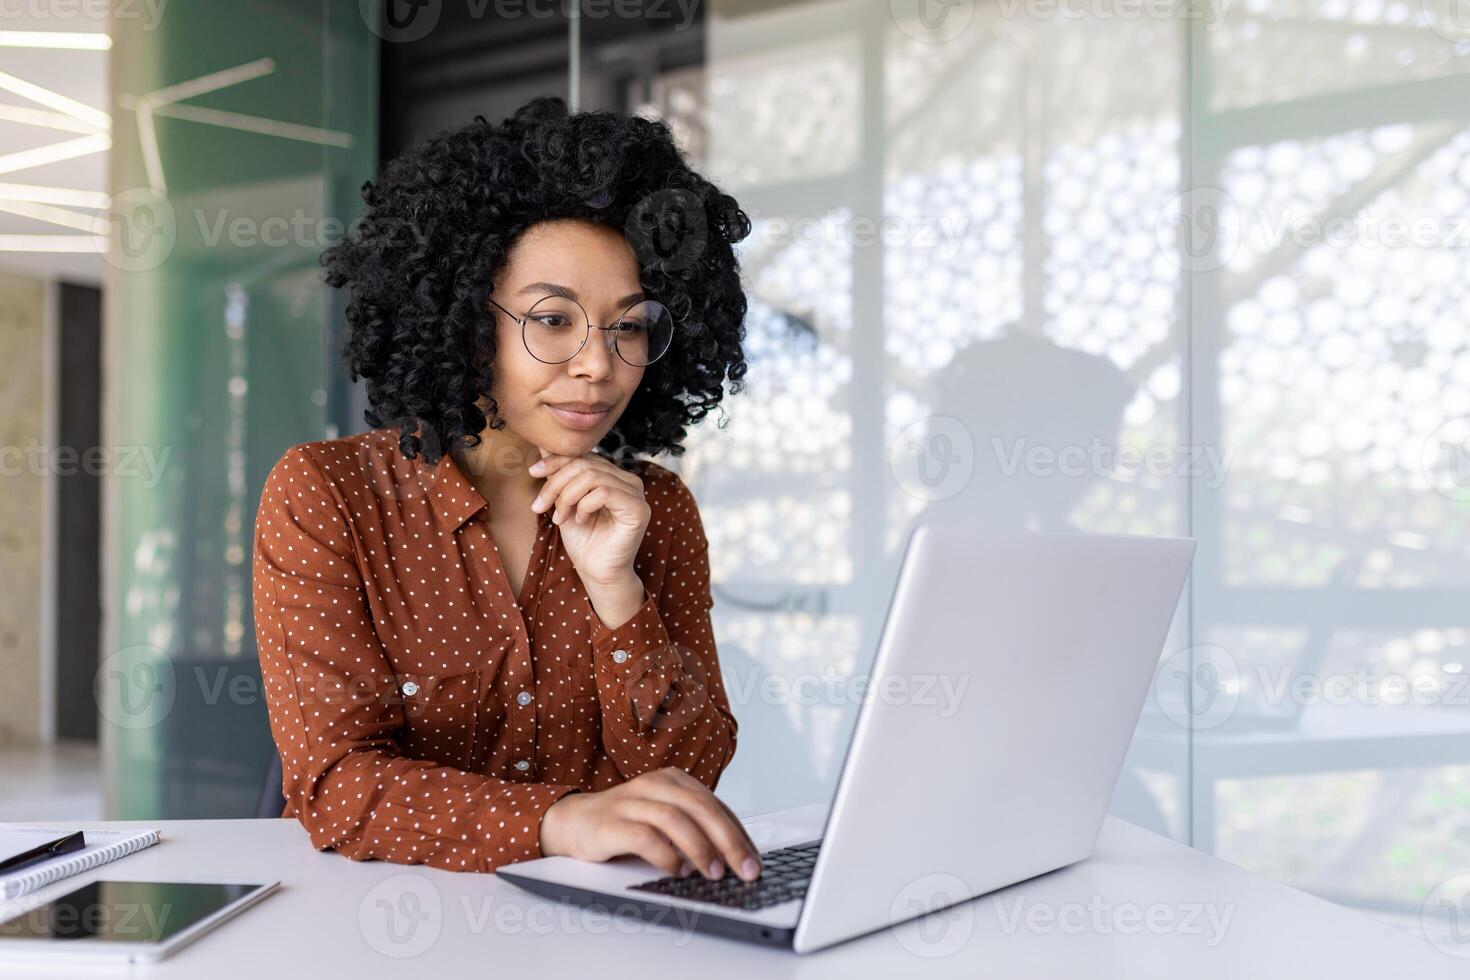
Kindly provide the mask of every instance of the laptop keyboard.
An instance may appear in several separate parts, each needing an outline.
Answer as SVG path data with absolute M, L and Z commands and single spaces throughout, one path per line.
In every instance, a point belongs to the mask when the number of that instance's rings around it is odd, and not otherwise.
M 815 863 L 820 840 L 774 849 L 760 853 L 761 873 L 754 881 L 746 882 L 728 869 L 722 878 L 710 880 L 696 872 L 687 877 L 668 876 L 630 886 L 630 888 L 749 911 L 753 911 L 804 897 Z

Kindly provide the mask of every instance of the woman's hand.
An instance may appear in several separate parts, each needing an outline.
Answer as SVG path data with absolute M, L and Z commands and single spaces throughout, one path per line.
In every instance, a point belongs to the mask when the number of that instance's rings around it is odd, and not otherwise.
M 622 784 L 599 792 L 568 793 L 545 811 L 540 827 L 540 846 L 543 856 L 564 855 L 584 860 L 601 861 L 624 854 L 636 855 L 670 875 L 682 875 L 685 861 L 710 879 L 722 877 L 727 866 L 744 880 L 752 880 L 760 874 L 759 853 L 738 819 L 703 783 L 679 768 L 668 767 L 640 775 Z
M 652 514 L 646 502 L 641 477 L 620 468 L 605 458 L 591 452 L 579 457 L 551 453 L 541 447 L 542 458 L 530 467 L 530 474 L 547 478 L 531 508 L 539 514 L 550 506 L 567 554 L 588 589 L 611 589 L 635 579 L 634 562 Z

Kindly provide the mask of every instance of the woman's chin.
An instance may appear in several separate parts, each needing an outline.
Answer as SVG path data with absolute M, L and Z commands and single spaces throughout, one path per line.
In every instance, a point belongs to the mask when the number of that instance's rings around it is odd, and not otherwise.
M 581 456 L 592 450 L 600 443 L 603 433 L 599 430 L 575 430 L 553 425 L 541 433 L 536 444 L 556 454 L 572 456 Z

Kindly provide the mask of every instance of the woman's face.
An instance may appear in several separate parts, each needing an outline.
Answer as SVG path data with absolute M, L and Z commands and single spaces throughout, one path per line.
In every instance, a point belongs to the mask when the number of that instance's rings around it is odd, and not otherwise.
M 523 340 L 521 324 L 491 305 L 497 321 L 497 351 L 493 367 L 498 416 L 506 421 L 500 435 L 522 440 L 533 457 L 537 446 L 559 454 L 581 456 L 595 448 L 620 417 L 641 381 L 646 367 L 631 365 L 609 347 L 610 332 L 592 329 L 582 349 L 562 363 L 546 363 L 531 354 Z M 492 299 L 517 317 L 523 317 L 535 304 L 548 297 L 561 297 L 556 309 L 574 309 L 564 298 L 571 297 L 581 304 L 594 327 L 612 325 L 629 305 L 643 298 L 636 255 L 622 234 L 615 229 L 580 220 L 565 219 L 538 223 L 526 229 L 516 241 L 496 279 Z M 608 407 L 601 414 L 573 412 L 571 403 L 601 403 Z

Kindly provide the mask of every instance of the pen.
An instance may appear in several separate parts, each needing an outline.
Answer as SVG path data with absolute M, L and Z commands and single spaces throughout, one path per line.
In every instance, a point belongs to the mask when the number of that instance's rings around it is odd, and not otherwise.
M 0 874 L 7 873 L 40 861 L 63 854 L 81 850 L 86 847 L 83 831 L 78 831 L 58 839 L 12 856 L 0 862 Z

